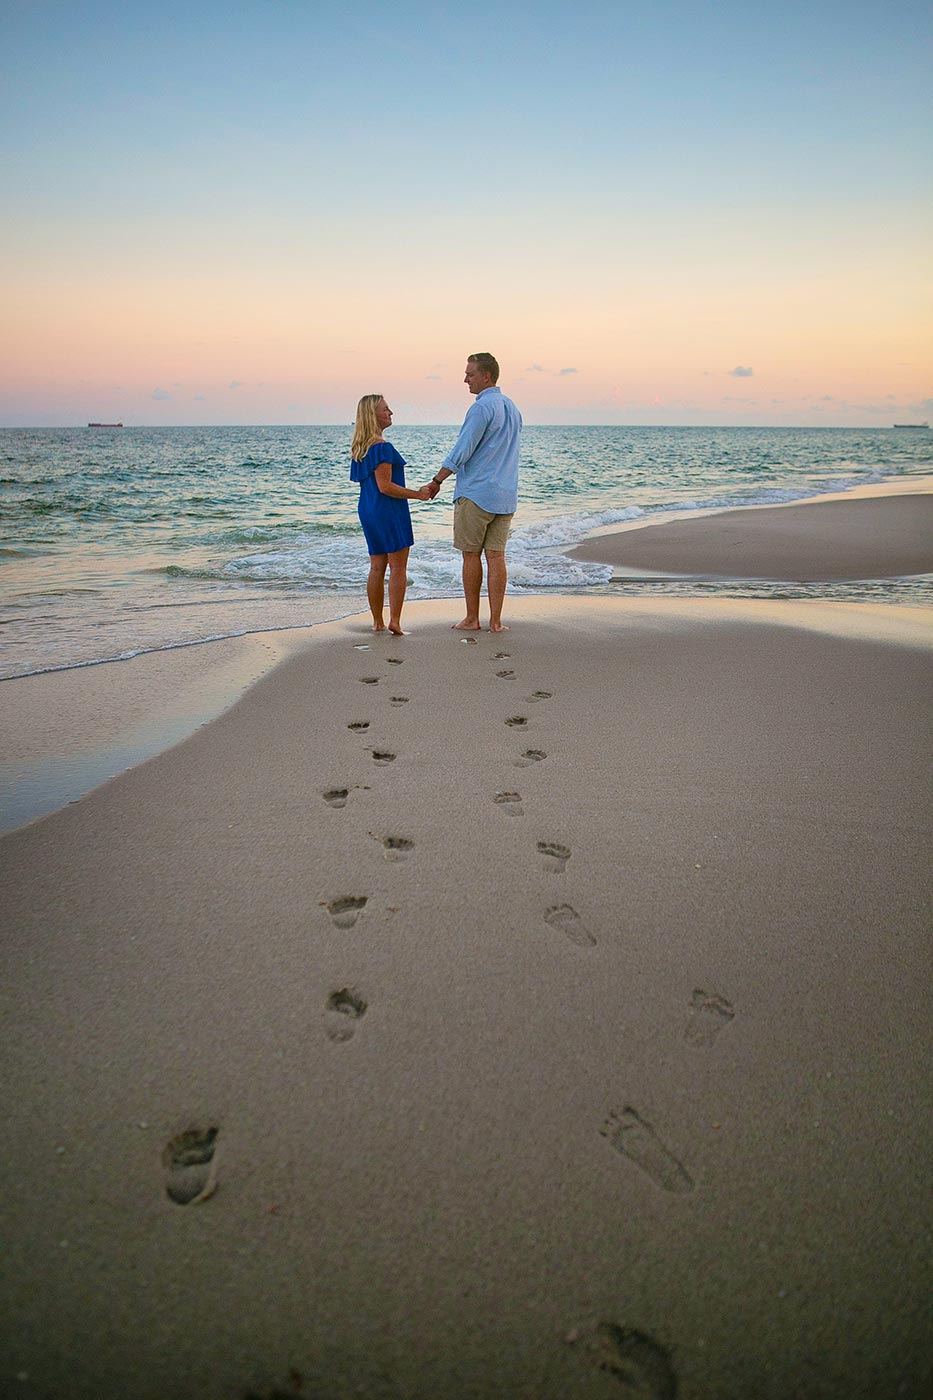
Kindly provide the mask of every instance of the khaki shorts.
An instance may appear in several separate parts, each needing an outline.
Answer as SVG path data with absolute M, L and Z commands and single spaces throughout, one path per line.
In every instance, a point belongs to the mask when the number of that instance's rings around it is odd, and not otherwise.
M 461 552 L 479 553 L 485 550 L 505 552 L 513 514 L 494 514 L 483 510 L 468 498 L 461 497 L 454 504 L 454 547 Z

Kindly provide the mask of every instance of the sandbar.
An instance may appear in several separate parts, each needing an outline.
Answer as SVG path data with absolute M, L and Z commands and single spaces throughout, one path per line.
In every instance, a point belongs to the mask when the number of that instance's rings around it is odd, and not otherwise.
M 621 576 L 640 573 L 695 577 L 763 579 L 804 582 L 898 577 L 933 573 L 933 494 L 919 491 L 849 498 L 838 496 L 795 504 L 744 508 L 632 527 L 591 537 L 566 552 L 573 558 L 611 564 Z

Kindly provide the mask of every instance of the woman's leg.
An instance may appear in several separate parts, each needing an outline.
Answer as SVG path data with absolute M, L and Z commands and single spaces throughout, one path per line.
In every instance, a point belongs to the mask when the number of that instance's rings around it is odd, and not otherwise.
M 386 630 L 383 618 L 384 600 L 384 583 L 387 564 L 391 556 L 387 554 L 370 555 L 370 567 L 367 583 L 367 598 L 373 617 L 374 631 Z
M 389 570 L 389 607 L 390 611 L 389 630 L 398 635 L 403 635 L 401 624 L 401 613 L 407 585 L 407 567 L 409 547 L 388 554 Z

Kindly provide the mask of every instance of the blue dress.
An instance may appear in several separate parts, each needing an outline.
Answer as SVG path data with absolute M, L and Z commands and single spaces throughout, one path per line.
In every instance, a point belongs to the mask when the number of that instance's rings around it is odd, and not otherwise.
M 383 462 L 390 462 L 392 484 L 405 487 L 404 460 L 390 442 L 373 443 L 360 462 L 351 460 L 350 479 L 360 484 L 358 513 L 370 555 L 391 553 L 411 546 L 414 541 L 408 499 L 389 496 L 379 490 L 375 476 L 375 468 Z

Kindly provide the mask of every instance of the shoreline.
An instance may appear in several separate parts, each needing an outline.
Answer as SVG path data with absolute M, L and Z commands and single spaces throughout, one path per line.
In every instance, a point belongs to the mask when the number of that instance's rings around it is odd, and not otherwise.
M 465 638 L 449 629 L 450 602 L 411 605 L 409 637 L 373 639 L 361 617 L 323 626 L 203 730 L 68 807 L 0 840 L 9 996 L 3 1025 L 11 1143 L 0 1170 L 8 1217 L 8 1268 L 0 1299 L 0 1365 L 72 1400 L 191 1400 L 282 1392 L 297 1373 L 310 1393 L 433 1400 L 607 1400 L 625 1374 L 660 1394 L 785 1396 L 806 1390 L 833 1400 L 921 1399 L 928 1385 L 929 1218 L 915 1166 L 928 1155 L 926 1003 L 929 794 L 924 779 L 930 653 L 918 649 L 915 611 L 699 601 L 674 606 L 600 598 L 514 600 L 511 632 Z M 868 621 L 890 644 L 837 633 Z
M 933 476 L 908 478 L 802 500 L 666 515 L 663 519 L 635 520 L 599 533 L 567 550 L 568 557 L 613 566 L 615 582 L 634 576 L 659 579 L 813 583 L 898 578 L 933 574 Z
M 338 617 L 153 650 L 130 657 L 5 678 L 0 683 L 0 732 L 5 736 L 0 758 L 0 831 L 12 830 L 76 799 L 109 778 L 183 740 L 192 731 L 228 709 L 261 674 L 308 644 L 317 628 L 345 620 L 368 631 L 365 612 L 346 614 L 343 596 Z M 889 577 L 905 526 L 903 511 L 919 500 L 933 525 L 933 475 L 862 487 L 826 498 L 700 514 L 680 521 L 632 522 L 568 550 L 569 555 L 611 561 L 646 549 L 655 563 L 660 549 L 666 563 L 683 562 L 683 550 L 706 550 L 722 564 L 738 550 L 761 550 L 761 525 L 777 520 L 783 528 L 766 545 L 788 560 L 800 559 L 800 548 L 834 550 L 851 559 L 855 523 Z M 724 618 L 752 605 L 760 619 L 848 636 L 926 646 L 930 611 L 927 607 L 811 599 L 770 603 L 758 600 L 625 598 L 611 600 L 620 607 L 701 614 L 705 606 L 719 607 Z M 456 599 L 409 601 L 405 619 L 410 622 L 418 608 L 457 611 Z M 510 595 L 506 604 L 520 616 L 524 605 L 546 604 L 553 595 Z M 920 536 L 933 568 L 933 531 L 912 523 L 913 537 Z M 883 538 L 874 522 L 892 505 L 896 514 Z M 616 562 L 613 582 L 625 582 L 627 571 Z M 555 596 L 585 603 L 597 601 L 578 594 Z M 751 532 L 744 541 L 734 539 L 737 518 L 739 531 Z M 683 581 L 683 573 L 654 574 Z
M 15 831 L 75 802 L 113 778 L 175 746 L 232 708 L 255 683 L 292 657 L 312 648 L 319 630 L 343 625 L 375 655 L 392 644 L 387 634 L 378 637 L 371 631 L 368 612 L 359 612 L 335 620 L 148 652 L 136 657 L 5 679 L 0 684 L 0 732 L 5 736 L 0 756 L 0 834 Z M 920 649 L 933 648 L 933 608 L 812 600 L 790 602 L 734 599 L 540 597 L 507 598 L 507 606 L 517 623 L 562 610 L 655 619 L 657 627 L 758 624 L 811 632 L 828 637 Z M 442 622 L 459 611 L 454 599 L 414 601 L 406 604 L 405 625 Z

